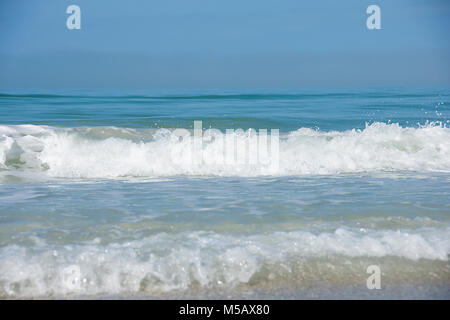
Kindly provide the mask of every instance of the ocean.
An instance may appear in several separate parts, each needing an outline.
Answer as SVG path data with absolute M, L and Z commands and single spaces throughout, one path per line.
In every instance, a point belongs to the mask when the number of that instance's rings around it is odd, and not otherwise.
M 425 298 L 450 299 L 450 89 L 441 87 L 389 87 L 271 90 L 0 90 L 0 298 L 87 299 L 97 298 L 130 299 L 201 298 L 306 299 L 370 299 Z M 194 161 L 188 147 L 195 143 L 195 121 L 201 121 L 201 135 L 211 128 L 224 135 L 231 128 L 234 145 L 223 144 L 220 139 L 203 140 L 196 151 L 202 154 L 202 161 Z M 277 141 L 268 139 L 267 153 L 278 158 L 275 166 L 262 162 L 249 163 L 250 153 L 256 146 L 255 134 L 262 134 L 266 128 L 268 136 L 278 132 Z M 237 155 L 237 144 L 250 152 L 240 161 L 223 162 L 223 153 Z M 378 287 L 369 289 L 373 274 L 371 266 L 379 269 Z M 183 138 L 173 135 L 177 129 L 193 135 Z

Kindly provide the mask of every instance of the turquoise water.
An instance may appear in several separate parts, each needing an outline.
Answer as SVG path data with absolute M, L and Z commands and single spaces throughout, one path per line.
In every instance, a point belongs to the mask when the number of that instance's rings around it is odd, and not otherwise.
M 0 95 L 0 298 L 38 297 L 64 298 L 81 297 L 235 297 L 272 298 L 287 297 L 450 298 L 450 88 L 372 88 L 366 89 L 200 91 L 124 91 L 3 91 Z M 201 147 L 204 163 L 193 163 L 186 152 L 192 140 L 174 139 L 175 128 L 183 128 L 192 133 L 195 120 L 202 121 L 203 129 L 244 129 L 233 134 L 234 141 L 250 148 L 254 142 L 251 135 L 261 129 L 279 129 L 279 164 L 275 169 L 262 164 L 220 163 L 221 146 L 218 140 L 205 141 Z M 382 290 L 368 290 L 366 268 L 371 265 L 379 265 L 382 273 Z

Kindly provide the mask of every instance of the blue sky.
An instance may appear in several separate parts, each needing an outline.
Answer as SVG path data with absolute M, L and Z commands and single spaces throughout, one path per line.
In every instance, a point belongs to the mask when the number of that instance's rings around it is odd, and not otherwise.
M 343 1 L 323 0 L 308 1 L 292 0 L 189 0 L 42 0 L 38 1 L 16 0 L 2 0 L 0 6 L 0 88 L 245 88 L 264 87 L 287 88 L 369 85 L 450 85 L 450 0 L 409 0 L 381 1 L 347 0 Z M 81 30 L 67 30 L 66 25 L 66 8 L 73 3 L 81 7 Z M 367 30 L 366 25 L 366 9 L 372 3 L 381 7 L 381 30 Z

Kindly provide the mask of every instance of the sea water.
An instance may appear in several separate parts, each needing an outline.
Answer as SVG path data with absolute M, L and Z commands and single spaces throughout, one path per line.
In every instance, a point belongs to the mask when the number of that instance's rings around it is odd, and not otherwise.
M 450 298 L 450 88 L 342 88 L 338 89 L 251 90 L 2 90 L 0 96 L 0 298 L 8 298 L 324 298 Z M 279 164 L 269 170 L 263 165 L 192 163 L 183 151 L 186 147 L 171 134 L 177 129 L 193 130 L 195 121 L 202 121 L 203 129 L 236 130 L 234 139 L 251 145 L 251 131 L 279 129 Z M 368 290 L 368 267 L 374 265 L 381 269 L 381 289 Z M 214 160 L 217 155 L 217 140 L 202 144 L 203 157 Z M 175 154 L 178 158 L 176 164 L 169 160 Z

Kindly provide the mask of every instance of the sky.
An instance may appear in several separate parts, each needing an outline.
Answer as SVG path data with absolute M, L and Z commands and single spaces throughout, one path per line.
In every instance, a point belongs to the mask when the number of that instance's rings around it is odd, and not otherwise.
M 355 86 L 450 85 L 450 0 L 348 0 L 342 1 L 328 0 L 130 0 L 0 0 L 0 88 L 254 88 L 287 88 Z M 81 8 L 81 30 L 69 30 L 66 26 L 66 7 L 75 4 Z M 374 4 L 381 8 L 381 30 L 370 30 L 366 27 L 367 7 Z

